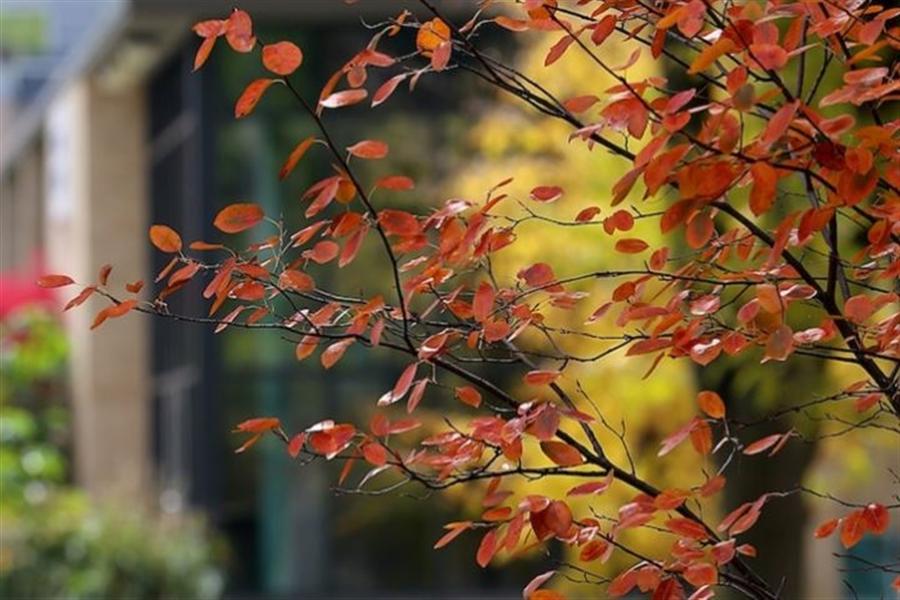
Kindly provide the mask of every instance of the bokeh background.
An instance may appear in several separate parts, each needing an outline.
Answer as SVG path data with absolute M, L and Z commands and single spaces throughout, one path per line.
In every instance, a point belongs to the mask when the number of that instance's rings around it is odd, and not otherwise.
M 329 165 L 323 156 L 310 155 L 284 184 L 276 179 L 283 156 L 313 129 L 285 94 L 269 93 L 250 119 L 232 120 L 233 102 L 248 81 L 262 73 L 257 58 L 217 48 L 201 73 L 190 69 L 198 41 L 189 28 L 197 20 L 228 15 L 231 2 L 158 0 L 3 0 L 0 4 L 0 316 L 2 380 L 0 411 L 0 597 L 45 598 L 519 597 L 522 584 L 554 563 L 537 551 L 482 570 L 473 561 L 476 539 L 464 537 L 439 553 L 430 549 L 445 522 L 478 515 L 477 495 L 456 491 L 422 500 L 419 489 L 389 497 L 366 498 L 333 494 L 336 473 L 330 465 L 297 466 L 274 439 L 238 456 L 230 428 L 248 417 L 274 414 L 295 430 L 327 416 L 363 421 L 379 395 L 392 385 L 403 365 L 384 353 L 351 352 L 327 377 L 314 361 L 296 363 L 291 346 L 277 337 L 230 329 L 218 336 L 204 328 L 133 316 L 88 332 L 93 306 L 61 315 L 66 297 L 32 285 L 42 272 L 65 272 L 89 282 L 103 263 L 113 263 L 112 284 L 154 277 L 164 263 L 145 241 L 148 225 L 161 222 L 176 228 L 186 240 L 216 240 L 211 218 L 224 204 L 251 200 L 299 224 L 299 196 Z M 404 207 L 423 212 L 451 197 L 480 198 L 491 185 L 514 175 L 511 193 L 521 197 L 550 176 L 580 203 L 553 205 L 546 216 L 570 220 L 587 204 L 608 207 L 608 191 L 626 167 L 616 159 L 567 141 L 568 129 L 525 110 L 461 74 L 424 77 L 413 95 L 401 90 L 384 106 L 341 111 L 329 121 L 338 140 L 383 139 L 392 146 L 388 164 L 365 168 L 412 175 L 418 186 Z M 798 391 L 826 394 L 860 375 L 800 359 L 787 366 L 758 367 L 758 357 L 697 370 L 685 361 L 664 363 L 651 379 L 641 380 L 648 363 L 614 357 L 578 373 L 612 427 L 622 434 L 639 469 L 662 487 L 697 483 L 702 463 L 685 448 L 663 462 L 653 460 L 660 440 L 691 415 L 697 389 L 716 389 L 728 400 L 731 414 L 748 420 L 795 400 Z M 774 470 L 739 464 L 719 513 L 771 489 L 789 489 L 795 482 L 861 500 L 891 493 L 884 468 L 898 463 L 897 448 L 876 435 L 844 437 L 824 447 L 814 419 L 806 422 L 806 442 L 788 446 Z M 844 598 L 846 578 L 864 599 L 888 590 L 887 576 L 834 556 L 836 542 L 813 542 L 810 530 L 835 509 L 794 495 L 766 512 L 751 537 L 780 550 L 757 561 L 762 573 L 795 573 L 785 597 Z M 369 0 L 350 6 L 338 0 L 266 1 L 247 2 L 261 40 L 290 39 L 304 48 L 305 62 L 295 79 L 302 92 L 313 99 L 328 76 L 369 39 L 364 25 L 395 13 L 408 2 Z M 640 265 L 617 255 L 600 227 L 562 228 L 535 222 L 522 227 L 519 242 L 495 266 L 502 277 L 539 258 L 555 265 L 558 275 Z M 483 42 L 566 98 L 610 85 L 570 53 L 552 73 L 541 70 L 548 39 L 505 35 L 485 33 Z M 389 274 L 376 251 L 364 251 L 351 270 L 316 272 L 317 281 L 350 291 L 385 288 Z M 857 553 L 879 563 L 897 560 L 897 528 L 889 536 L 864 539 Z M 173 300 L 173 309 L 204 315 L 200 295 L 187 290 Z M 451 399 L 435 399 L 419 410 L 436 422 L 456 410 Z M 642 58 L 629 72 L 678 78 Z M 586 306 L 558 319 L 578 326 L 595 307 Z M 598 597 L 573 581 L 557 582 L 575 597 Z M 586 355 L 599 343 L 580 338 L 566 349 Z M 554 483 L 521 483 L 522 492 L 552 491 Z M 470 2 L 447 1 L 449 14 L 463 15 Z M 609 295 L 609 283 L 591 282 L 584 290 Z M 642 238 L 661 241 L 654 227 L 639 225 Z M 611 451 L 622 462 L 630 460 L 621 444 Z M 612 42 L 605 51 L 623 56 L 627 50 Z M 633 543 L 654 545 L 636 532 Z

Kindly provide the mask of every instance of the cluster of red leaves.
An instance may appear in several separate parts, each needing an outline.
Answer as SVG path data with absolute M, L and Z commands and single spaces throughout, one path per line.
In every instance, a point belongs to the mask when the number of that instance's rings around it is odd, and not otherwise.
M 277 175 L 284 180 L 315 147 L 331 153 L 332 170 L 301 193 L 305 222 L 297 229 L 269 218 L 256 203 L 229 204 L 215 216 L 214 227 L 239 241 L 231 245 L 193 241 L 186 248 L 179 234 L 165 224 L 150 227 L 150 242 L 173 259 L 155 278 L 162 287 L 151 302 L 138 301 L 143 282 L 125 285 L 132 298 L 120 299 L 108 290 L 109 267 L 67 304 L 71 309 L 98 292 L 111 302 L 98 313 L 93 327 L 135 309 L 167 316 L 166 298 L 200 278 L 209 313 L 198 320 L 214 323 L 217 333 L 230 326 L 275 329 L 296 338 L 295 357 L 304 361 L 321 346 L 321 366 L 332 369 L 352 346 L 396 350 L 409 360 L 391 389 L 381 394 L 367 432 L 350 423 L 323 421 L 289 436 L 275 417 L 254 418 L 236 427 L 249 435 L 239 453 L 270 432 L 285 442 L 289 454 L 344 461 L 338 486 L 347 482 L 356 463 L 368 465 L 357 491 L 385 471 L 436 489 L 488 478 L 480 519 L 449 523 L 437 549 L 469 530 L 482 530 L 475 561 L 484 568 L 501 551 L 513 555 L 553 539 L 574 549 L 580 561 L 605 563 L 623 545 L 621 532 L 650 526 L 671 540 L 611 580 L 607 594 L 616 598 L 636 589 L 662 599 L 708 600 L 718 585 L 732 585 L 757 598 L 775 597 L 742 562 L 757 550 L 736 538 L 753 527 L 775 492 L 741 504 L 713 528 L 688 507 L 715 496 L 727 483 L 720 471 L 693 485 L 661 490 L 608 459 L 597 436 L 596 417 L 581 411 L 569 394 L 568 355 L 542 365 L 520 360 L 523 388 L 540 399 L 523 401 L 465 366 L 495 352 L 518 358 L 516 345 L 527 331 L 554 336 L 545 319 L 551 311 L 571 312 L 598 297 L 584 284 L 599 277 L 621 280 L 584 323 L 586 333 L 599 322 L 616 324 L 626 356 L 649 356 L 648 376 L 665 357 L 701 364 L 754 351 L 762 361 L 785 361 L 798 354 L 854 362 L 868 377 L 839 393 L 870 419 L 900 410 L 896 384 L 883 369 L 900 358 L 900 317 L 895 286 L 900 269 L 900 168 L 896 121 L 884 124 L 877 110 L 900 90 L 895 70 L 866 64 L 882 60 L 881 50 L 897 49 L 896 9 L 825 3 L 727 3 L 669 0 L 653 5 L 580 0 L 565 8 L 555 0 L 525 0 L 503 14 L 490 15 L 490 2 L 463 26 L 451 25 L 429 1 L 421 2 L 431 17 L 423 21 L 404 11 L 386 24 L 326 81 L 314 103 L 307 102 L 289 80 L 305 57 L 289 40 L 261 46 L 261 64 L 274 76 L 251 81 L 236 102 L 235 118 L 249 117 L 275 83 L 294 97 L 321 131 L 296 143 Z M 461 65 L 574 128 L 571 139 L 612 151 L 628 164 L 612 190 L 609 215 L 599 206 L 581 206 L 570 226 L 601 226 L 620 254 L 649 256 L 641 268 L 560 278 L 546 261 L 522 265 L 511 282 L 492 276 L 489 258 L 516 242 L 518 223 L 502 213 L 511 203 L 510 178 L 491 188 L 482 204 L 454 198 L 427 213 L 381 207 L 382 198 L 414 189 L 412 178 L 387 172 L 368 184 L 353 172 L 355 160 L 378 161 L 390 155 L 386 141 L 365 139 L 337 147 L 323 121 L 325 110 L 343 109 L 366 101 L 370 72 L 399 67 L 373 89 L 371 108 L 385 103 L 405 80 L 412 91 L 421 77 Z M 569 52 L 582 51 L 617 83 L 608 89 L 548 103 L 514 69 L 498 71 L 477 46 L 474 31 L 493 24 L 510 32 L 536 32 L 555 37 L 543 63 L 551 68 Z M 687 442 L 702 457 L 722 451 L 773 457 L 798 434 L 793 429 L 741 441 L 729 425 L 725 401 L 712 390 L 697 395 L 698 414 L 660 441 L 659 458 Z M 339 296 L 323 289 L 308 271 L 311 265 L 350 265 L 371 233 L 377 237 L 393 274 L 396 298 Z M 451 387 L 461 411 L 486 411 L 461 426 L 403 437 L 409 448 L 401 452 L 394 439 L 422 427 L 419 419 L 387 416 L 405 398 L 405 413 L 416 412 L 429 388 Z M 628 71 L 644 51 L 637 47 L 623 65 L 608 65 L 597 51 L 617 31 L 631 44 L 644 43 L 653 59 L 674 61 L 696 80 L 677 91 L 662 77 L 629 78 Z M 194 68 L 204 66 L 220 36 L 237 52 L 259 49 L 250 16 L 237 9 L 226 19 L 199 22 L 193 29 L 202 38 Z M 850 548 L 866 533 L 882 534 L 890 518 L 884 505 L 872 504 L 820 526 L 816 537 L 825 537 L 840 527 L 843 546 Z M 785 81 L 788 68 L 804 69 L 810 52 L 827 52 L 841 70 L 841 87 L 817 93 L 802 77 L 794 90 Z M 562 498 L 533 495 L 517 498 L 501 484 L 512 475 L 586 477 Z M 638 492 L 605 519 L 575 513 L 569 497 L 602 495 L 616 480 Z M 656 217 L 661 233 L 689 252 L 687 260 L 632 234 L 637 218 Z M 552 181 L 529 190 L 530 207 L 578 201 Z M 523 591 L 525 599 L 552 600 L 562 596 L 543 587 L 556 572 L 538 575 Z M 402 38 L 406 29 L 416 33 L 402 59 L 377 49 L 384 38 Z M 654 215 L 618 206 L 643 187 L 643 201 L 663 204 Z M 847 111 L 835 116 L 825 108 L 849 104 L 872 111 L 872 125 Z M 642 140 L 636 153 L 611 141 L 609 133 Z M 67 276 L 50 275 L 38 282 L 46 288 L 73 285 Z M 672 40 L 693 51 L 688 63 L 670 53 Z M 276 230 L 248 244 L 240 241 L 267 223 Z M 820 271 L 798 257 L 825 255 Z M 814 314 L 816 326 L 801 325 L 797 313 Z M 838 228 L 856 226 L 862 235 L 853 239 Z M 441 380 L 448 372 L 464 381 L 447 386 Z M 855 254 L 840 254 L 852 242 Z

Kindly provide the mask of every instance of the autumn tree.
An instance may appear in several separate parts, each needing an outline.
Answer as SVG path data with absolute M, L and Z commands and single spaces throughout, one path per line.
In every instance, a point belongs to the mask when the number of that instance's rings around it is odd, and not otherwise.
M 251 81 L 235 103 L 235 118 L 249 118 L 266 94 L 288 94 L 316 127 L 318 134 L 299 141 L 277 175 L 287 179 L 309 151 L 325 153 L 333 166 L 302 195 L 303 223 L 287 223 L 250 202 L 230 204 L 215 216 L 215 228 L 241 243 L 190 241 L 163 223 L 150 227 L 150 242 L 172 260 L 155 278 L 160 290 L 143 300 L 141 280 L 119 290 L 108 287 L 109 266 L 65 306 L 71 309 L 96 294 L 108 300 L 92 327 L 134 311 L 186 322 L 278 332 L 292 343 L 297 360 L 317 358 L 329 370 L 349 351 L 395 352 L 408 362 L 390 390 L 372 390 L 373 417 L 369 423 L 320 422 L 289 432 L 276 415 L 256 416 L 236 425 L 245 451 L 263 436 L 275 435 L 297 461 L 341 461 L 340 489 L 381 496 L 416 485 L 433 491 L 466 485 L 482 496 L 482 516 L 448 524 L 435 549 L 463 535 L 480 538 L 475 560 L 483 568 L 502 552 L 511 556 L 557 541 L 557 569 L 538 575 L 523 590 L 524 598 L 551 600 L 554 575 L 598 585 L 597 596 L 619 597 L 636 589 L 655 598 L 708 599 L 724 588 L 749 598 L 779 598 L 784 581 L 768 581 L 754 571 L 754 557 L 780 549 L 752 546 L 742 539 L 765 511 L 779 512 L 779 502 L 798 495 L 838 505 L 843 516 L 819 525 L 815 537 L 837 535 L 848 554 L 863 537 L 883 534 L 900 502 L 896 496 L 857 503 L 795 483 L 725 507 L 724 518 L 713 518 L 738 456 L 747 468 L 777 470 L 782 448 L 815 440 L 823 445 L 864 431 L 896 437 L 900 412 L 900 314 L 896 309 L 900 264 L 900 168 L 895 100 L 900 90 L 896 57 L 900 9 L 840 0 L 781 2 L 538 0 L 472 2 L 470 15 L 444 14 L 438 1 L 418 0 L 419 8 L 369 25 L 373 36 L 323 86 L 318 97 L 307 97 L 290 79 L 308 57 L 291 41 L 257 40 L 246 11 L 194 25 L 201 40 L 194 67 L 201 69 L 218 43 L 240 53 L 258 53 L 265 75 Z M 365 180 L 356 166 L 388 156 L 390 140 L 335 139 L 327 122 L 344 110 L 376 110 L 402 87 L 412 90 L 426 77 L 437 87 L 451 75 L 472 77 L 570 128 L 570 142 L 614 156 L 619 178 L 601 206 L 566 193 L 550 171 L 539 175 L 546 182 L 520 194 L 511 175 L 485 191 L 482 199 L 422 203 L 416 212 L 391 208 L 393 196 L 414 193 L 415 181 L 400 172 Z M 799 397 L 753 421 L 735 417 L 734 401 L 708 389 L 691 398 L 695 416 L 683 422 L 667 420 L 657 459 L 662 465 L 687 451 L 701 455 L 703 467 L 676 487 L 660 487 L 632 463 L 624 433 L 611 425 L 579 380 L 587 368 L 618 355 L 642 363 L 649 379 L 662 361 L 759 363 L 763 372 L 774 364 L 801 360 L 847 366 L 854 377 L 828 394 Z M 509 274 L 494 267 L 516 248 L 524 224 L 535 220 L 559 227 L 553 244 L 570 244 L 570 228 L 590 228 L 612 239 L 625 267 L 567 274 L 567 265 L 542 261 L 519 264 Z M 568 53 L 579 53 L 615 85 L 601 91 L 592 81 L 574 82 L 583 93 L 563 99 L 485 45 L 485 32 L 495 36 L 549 37 L 544 69 L 552 69 Z M 391 279 L 389 294 L 350 294 L 324 288 L 307 272 L 310 264 L 346 267 L 363 248 L 380 256 Z M 428 396 L 453 398 L 469 415 L 427 428 L 415 415 Z M 196 281 L 210 305 L 206 315 L 172 313 L 166 299 Z M 565 495 L 521 494 L 510 487 L 510 479 L 567 481 Z M 631 77 L 628 70 L 643 56 L 664 64 L 669 77 Z M 634 233 L 637 221 L 659 229 L 668 245 L 652 244 Z M 604 45 L 630 48 L 625 64 L 610 64 Z M 637 548 L 628 541 L 633 530 L 647 531 L 654 543 Z M 570 220 L 546 215 L 550 203 L 572 207 Z M 628 491 L 629 502 L 611 504 L 607 491 L 614 486 Z M 64 274 L 41 279 L 46 288 L 75 284 Z M 789 412 L 801 426 L 768 433 Z M 628 567 L 612 572 L 602 566 L 615 555 Z M 499 372 L 515 372 L 522 383 L 511 388 Z M 590 340 L 592 352 L 575 351 L 572 340 Z M 868 567 L 897 575 L 896 563 Z M 591 246 L 565 249 L 591 256 Z M 583 310 L 587 319 L 565 319 Z

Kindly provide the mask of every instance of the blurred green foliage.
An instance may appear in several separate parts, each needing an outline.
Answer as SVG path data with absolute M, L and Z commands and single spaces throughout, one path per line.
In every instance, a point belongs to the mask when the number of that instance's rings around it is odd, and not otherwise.
M 145 513 L 112 505 L 99 505 L 70 485 L 66 452 L 69 415 L 62 401 L 62 378 L 67 352 L 65 337 L 57 322 L 48 314 L 27 309 L 18 311 L 0 323 L 0 598 L 126 598 L 133 599 L 188 598 L 212 599 L 220 596 L 224 581 L 218 567 L 221 549 L 200 521 L 185 518 L 158 520 Z

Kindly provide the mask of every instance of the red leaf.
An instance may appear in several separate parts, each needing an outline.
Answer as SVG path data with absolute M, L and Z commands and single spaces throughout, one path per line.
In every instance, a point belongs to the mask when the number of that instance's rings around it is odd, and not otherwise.
M 447 545 L 465 531 L 472 528 L 472 522 L 465 522 L 451 523 L 445 526 L 449 531 L 438 540 L 433 547 L 435 549 L 440 549 Z
M 557 379 L 560 376 L 561 372 L 557 370 L 534 370 L 527 373 L 524 377 L 525 384 L 534 385 L 546 385 L 551 383 Z
M 613 15 L 607 15 L 594 26 L 591 36 L 591 41 L 596 45 L 601 45 L 614 30 L 616 25 L 616 17 Z
M 286 76 L 291 74 L 301 65 L 303 58 L 303 54 L 299 47 L 292 43 L 287 41 L 283 41 L 273 44 L 264 46 L 262 52 L 262 57 L 263 65 L 269 70 L 276 74 Z
M 225 32 L 226 38 L 230 46 L 237 52 L 246 53 L 251 51 L 255 45 L 256 39 L 252 34 L 252 21 L 248 13 L 239 9 L 235 9 L 230 16 L 225 27 Z
M 348 152 L 354 156 L 365 159 L 380 159 L 388 155 L 389 148 L 387 144 L 381 141 L 373 140 L 363 140 L 347 148 Z
M 667 521 L 665 524 L 668 529 L 680 536 L 698 540 L 708 539 L 709 535 L 705 527 L 701 524 L 693 520 L 685 518 L 675 518 Z
M 571 527 L 573 519 L 571 510 L 565 502 L 558 500 L 551 502 L 544 512 L 543 520 L 545 525 L 555 534 L 560 537 L 565 536 Z
M 530 198 L 536 201 L 547 203 L 554 202 L 560 198 L 561 198 L 564 192 L 562 188 L 558 186 L 539 186 L 532 189 L 530 193 Z
M 760 143 L 764 149 L 767 149 L 782 137 L 793 120 L 799 106 L 799 101 L 795 101 L 784 105 L 770 118 L 766 127 L 760 138 Z
M 594 206 L 583 209 L 575 216 L 575 221 L 580 223 L 585 222 L 591 221 L 596 215 L 600 213 L 601 208 Z
M 663 440 L 658 456 L 663 456 L 667 454 L 685 440 L 701 420 L 695 418 Z
M 393 209 L 386 209 L 379 212 L 378 222 L 388 235 L 411 236 L 418 235 L 421 231 L 421 227 L 415 216 L 407 212 Z
M 603 493 L 610 487 L 614 480 L 611 472 L 605 479 L 601 481 L 584 483 L 574 487 L 567 492 L 567 496 L 590 495 L 598 495 Z
M 300 453 L 302 449 L 305 444 L 307 436 L 307 432 L 301 432 L 292 437 L 289 443 L 288 448 L 288 453 L 292 458 L 296 458 Z
M 68 276 L 64 275 L 51 274 L 40 277 L 36 282 L 39 287 L 46 288 L 57 288 L 67 286 L 75 283 L 73 279 Z
M 749 203 L 752 212 L 758 216 L 768 211 L 774 203 L 776 194 L 777 184 L 777 174 L 774 168 L 764 162 L 757 162 L 750 168 L 750 173 L 753 180 L 753 186 L 751 190 Z
M 302 292 L 311 291 L 315 288 L 315 282 L 309 275 L 297 270 L 289 269 L 282 272 L 279 277 L 279 287 L 284 289 Z
M 766 436 L 746 446 L 742 452 L 746 455 L 755 455 L 764 452 L 776 444 L 781 438 L 783 434 L 771 434 L 773 435 Z
M 533 600 L 533 594 L 556 573 L 556 570 L 551 570 L 534 577 L 525 587 L 522 592 L 522 596 L 523 600 Z
M 217 40 L 217 36 L 213 35 L 204 38 L 196 53 L 192 70 L 197 71 L 205 64 L 213 49 Z
M 326 108 L 338 108 L 348 106 L 359 103 L 366 98 L 368 94 L 366 90 L 361 88 L 337 92 L 332 94 L 320 101 L 320 105 Z
M 544 65 L 549 66 L 559 60 L 573 42 L 575 38 L 571 34 L 567 34 L 555 43 L 550 49 L 545 58 Z
M 413 363 L 408 365 L 396 382 L 391 394 L 391 401 L 396 402 L 405 396 L 410 387 L 415 376 L 418 365 L 418 363 Z
M 864 294 L 860 294 L 847 299 L 844 305 L 844 313 L 847 319 L 856 324 L 862 324 L 876 311 L 876 307 L 871 298 Z
M 599 98 L 593 95 L 584 95 L 580 96 L 574 97 L 563 102 L 563 106 L 570 112 L 578 114 L 585 111 L 598 102 Z
M 366 460 L 373 465 L 379 467 L 386 464 L 388 456 L 387 450 L 379 443 L 375 442 L 371 442 L 363 445 L 362 450 L 363 455 Z
M 377 106 L 387 100 L 391 96 L 398 86 L 407 76 L 404 72 L 389 79 L 377 89 L 373 96 L 371 106 L 373 107 Z
M 863 518 L 868 529 L 872 532 L 879 535 L 886 532 L 890 521 L 890 517 L 886 507 L 881 504 L 873 503 L 866 506 L 863 510 Z
M 244 90 L 236 103 L 234 113 L 235 118 L 242 118 L 247 116 L 252 112 L 266 90 L 274 83 L 279 80 L 266 78 L 261 78 L 250 83 Z
M 482 282 L 479 286 L 475 294 L 472 305 L 473 315 L 477 321 L 482 322 L 489 316 L 493 309 L 495 294 L 493 287 L 487 282 Z
M 470 386 L 465 386 L 461 387 L 457 387 L 455 391 L 456 398 L 465 404 L 469 405 L 476 408 L 481 405 L 482 398 L 480 393 L 474 388 Z
M 833 534 L 840 524 L 840 520 L 835 517 L 824 522 L 817 527 L 813 535 L 817 538 L 826 538 Z
M 429 382 L 428 379 L 422 379 L 417 382 L 414 385 L 407 401 L 407 413 L 412 413 L 420 403 L 426 388 Z
M 856 545 L 862 538 L 867 527 L 862 510 L 857 510 L 844 517 L 840 537 L 841 543 L 845 549 L 849 549 Z
M 378 188 L 396 191 L 404 191 L 414 189 L 414 180 L 404 176 L 395 175 L 380 178 L 375 185 Z
M 96 287 L 92 286 L 88 286 L 83 289 L 78 295 L 73 298 L 65 305 L 64 310 L 65 311 L 69 310 L 82 304 L 96 291 Z
M 789 57 L 788 52 L 780 46 L 775 44 L 751 44 L 749 48 L 752 58 L 766 70 L 778 70 L 785 66 Z
M 236 203 L 223 208 L 216 216 L 214 220 L 214 225 L 221 231 L 231 234 L 242 232 L 255 226 L 265 217 L 262 209 L 259 205 L 252 203 Z
M 682 575 L 687 582 L 696 587 L 707 585 L 715 585 L 718 580 L 718 571 L 713 565 L 703 562 L 690 564 L 683 572 Z
M 567 467 L 579 465 L 584 462 L 584 458 L 580 452 L 575 448 L 563 442 L 550 440 L 552 441 L 544 441 L 540 443 L 541 451 L 556 464 L 563 467 Z
M 784 324 L 779 327 L 770 335 L 766 345 L 765 353 L 762 363 L 769 360 L 784 361 L 788 358 L 793 351 L 794 347 L 793 331 L 788 325 Z
M 247 420 L 240 423 L 235 427 L 234 432 L 263 433 L 280 427 L 280 421 L 278 418 L 266 417 L 260 417 Z
M 632 238 L 628 238 L 617 241 L 615 248 L 619 252 L 631 254 L 638 253 L 645 251 L 649 246 L 647 243 L 640 239 Z
M 491 529 L 485 534 L 480 543 L 476 555 L 476 562 L 480 567 L 485 568 L 490 562 L 498 549 L 497 542 L 497 529 Z
M 351 337 L 334 343 L 328 346 L 321 356 L 321 363 L 325 369 L 329 369 L 340 360 L 346 350 L 354 341 Z
M 324 240 L 319 242 L 311 249 L 304 252 L 303 256 L 310 259 L 318 264 L 325 264 L 337 257 L 340 251 L 340 247 L 336 242 L 329 240 Z
M 289 175 L 293 170 L 306 152 L 316 140 L 312 135 L 303 140 L 292 150 L 279 171 L 279 178 L 283 179 Z
M 439 72 L 444 70 L 448 64 L 452 53 L 452 44 L 448 40 L 439 44 L 432 53 L 431 60 L 431 66 L 435 71 Z
M 629 569 L 616 577 L 610 584 L 607 589 L 608 596 L 615 598 L 623 596 L 631 591 L 637 583 L 637 574 L 635 570 Z

